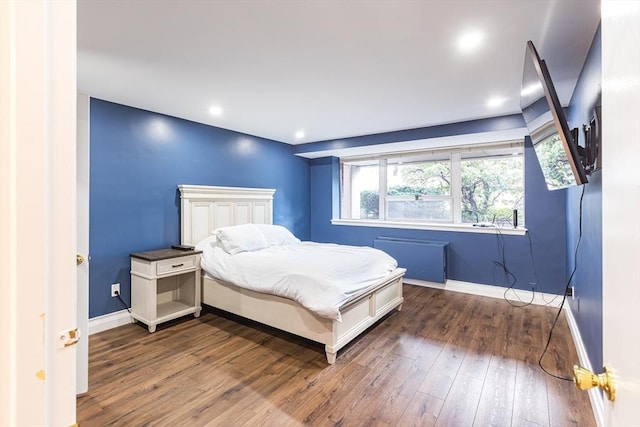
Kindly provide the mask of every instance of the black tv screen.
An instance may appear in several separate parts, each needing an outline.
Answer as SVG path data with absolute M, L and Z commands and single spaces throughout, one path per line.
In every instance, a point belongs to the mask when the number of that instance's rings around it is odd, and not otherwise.
M 571 133 L 563 110 L 554 87 L 548 70 L 545 61 L 541 60 L 532 42 L 528 40 L 526 49 L 521 92 L 521 108 L 526 125 L 529 131 L 536 155 L 541 167 L 548 189 L 553 190 L 560 189 L 587 183 L 587 178 L 585 170 L 580 160 L 576 138 Z

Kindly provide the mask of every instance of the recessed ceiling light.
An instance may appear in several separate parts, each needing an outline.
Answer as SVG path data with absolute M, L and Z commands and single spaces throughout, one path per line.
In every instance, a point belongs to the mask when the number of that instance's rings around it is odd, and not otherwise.
M 487 102 L 487 106 L 491 108 L 495 108 L 500 106 L 503 105 L 506 100 L 506 98 L 502 97 L 491 97 Z
M 471 31 L 463 34 L 458 38 L 457 43 L 458 49 L 462 52 L 466 53 L 474 51 L 478 49 L 484 40 L 484 33 L 477 31 Z
M 295 132 L 295 137 L 298 141 L 299 140 L 303 138 L 304 138 L 305 134 L 304 130 L 299 130 Z
M 221 115 L 223 111 L 221 107 L 219 106 L 211 106 L 209 109 L 210 114 L 214 115 L 215 116 L 219 116 Z

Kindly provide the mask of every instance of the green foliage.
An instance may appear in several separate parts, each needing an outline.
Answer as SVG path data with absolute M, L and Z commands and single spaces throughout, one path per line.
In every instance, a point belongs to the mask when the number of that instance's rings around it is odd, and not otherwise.
M 379 218 L 379 196 L 378 191 L 365 190 L 361 192 L 360 197 L 360 207 L 362 212 L 361 217 L 371 219 L 375 219 Z
M 471 222 L 511 219 L 513 209 L 518 209 L 522 221 L 524 213 L 523 206 L 524 191 L 523 184 L 523 157 L 501 157 L 499 158 L 483 158 L 463 160 L 461 168 L 462 222 Z M 402 165 L 398 168 L 403 184 L 393 186 L 388 189 L 388 196 L 429 196 L 450 194 L 450 162 L 426 162 Z M 368 218 L 379 218 L 379 195 L 377 191 L 363 191 L 360 196 L 362 216 Z
M 399 185 L 388 188 L 388 193 L 386 193 L 390 196 L 407 195 L 428 195 L 428 189 L 423 187 L 404 185 Z
M 360 193 L 360 197 L 361 217 L 372 219 L 376 219 L 379 218 L 379 194 L 377 190 L 365 190 Z M 405 195 L 426 195 L 426 188 L 403 185 L 399 186 L 394 186 L 388 189 L 388 195 L 392 196 Z
M 534 147 L 545 178 L 547 185 L 550 189 L 563 188 L 575 184 L 575 179 L 560 138 L 557 134 L 539 143 Z
M 446 161 L 435 161 L 433 162 L 410 163 L 396 166 L 402 178 L 403 185 L 395 186 L 389 189 L 389 195 L 391 195 L 391 190 L 400 191 L 405 188 L 410 192 L 404 193 L 400 192 L 392 195 L 403 195 L 414 194 L 434 196 L 437 195 L 450 195 L 450 162 Z
M 462 161 L 462 218 L 463 222 L 491 221 L 495 218 L 499 220 L 511 218 L 513 209 L 518 208 L 522 211 L 522 203 L 524 195 L 522 157 L 504 157 L 500 158 L 483 158 L 466 160 Z

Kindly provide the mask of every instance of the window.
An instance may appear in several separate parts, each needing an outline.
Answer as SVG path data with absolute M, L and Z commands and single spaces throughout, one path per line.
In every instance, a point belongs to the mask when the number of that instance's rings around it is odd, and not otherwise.
M 347 218 L 370 219 L 379 219 L 379 168 L 377 160 L 360 162 L 343 163 L 342 168 L 341 181 L 343 194 L 347 192 L 354 195 L 354 197 L 343 198 L 341 205 L 341 218 Z
M 400 158 L 387 160 L 387 177 L 386 218 L 390 220 L 429 221 L 451 221 L 453 217 L 453 200 L 451 194 L 451 163 L 448 155 L 446 159 L 419 159 L 415 160 Z
M 341 159 L 341 218 L 409 223 L 451 223 L 455 224 L 474 223 L 487 221 L 502 225 L 511 225 L 513 209 L 518 209 L 519 224 L 524 224 L 524 174 L 523 149 L 521 141 L 462 148 L 435 150 L 427 152 L 391 154 L 374 158 Z
M 498 222 L 500 224 L 511 221 L 513 209 L 517 209 L 524 225 L 524 168 L 522 152 L 509 155 L 498 155 L 479 157 L 462 155 L 461 166 L 462 218 L 462 223 L 476 223 L 482 221 Z

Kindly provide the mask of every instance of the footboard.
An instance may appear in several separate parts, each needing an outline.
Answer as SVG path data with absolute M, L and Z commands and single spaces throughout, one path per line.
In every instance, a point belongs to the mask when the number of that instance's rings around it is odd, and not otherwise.
M 324 344 L 328 363 L 335 363 L 337 351 L 396 307 L 400 309 L 403 302 L 402 281 L 405 269 L 396 269 L 393 273 L 386 277 L 384 281 L 356 296 L 340 309 L 342 322 L 322 318 L 309 311 L 294 301 L 284 298 L 243 289 L 227 283 L 209 278 L 204 278 L 202 286 L 202 303 L 285 331 Z
M 350 302 L 341 308 L 342 322 L 333 321 L 332 342 L 326 343 L 325 348 L 328 363 L 333 364 L 336 358 L 337 351 L 348 343 L 392 310 L 396 308 L 400 311 L 403 300 L 403 284 L 402 279 L 406 269 L 397 269 L 395 273 L 385 282 Z

